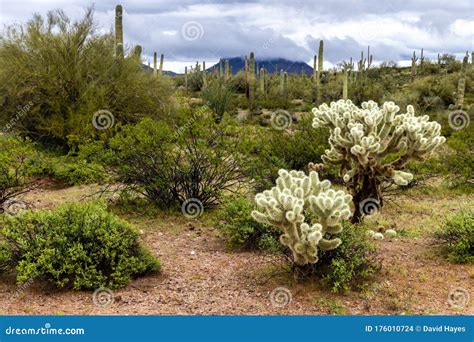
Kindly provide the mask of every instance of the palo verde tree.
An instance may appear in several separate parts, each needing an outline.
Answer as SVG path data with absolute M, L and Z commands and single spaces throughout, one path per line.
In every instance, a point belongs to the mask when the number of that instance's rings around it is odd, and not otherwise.
M 385 102 L 381 108 L 374 101 L 364 102 L 360 109 L 349 100 L 340 100 L 329 105 L 325 104 L 313 109 L 314 118 L 313 123 L 313 128 L 326 127 L 330 130 L 330 149 L 326 150 L 322 158 L 325 163 L 340 165 L 340 173 L 352 194 L 355 211 L 352 219 L 353 223 L 360 222 L 366 210 L 362 207 L 370 200 L 371 205 L 382 206 L 381 186 L 382 182 L 390 182 L 399 185 L 406 185 L 414 177 L 411 173 L 402 171 L 405 164 L 411 159 L 420 161 L 446 140 L 440 133 L 441 127 L 439 123 L 430 121 L 428 116 L 415 116 L 414 109 L 411 105 L 407 106 L 406 113 L 399 113 L 400 108 L 392 102 Z

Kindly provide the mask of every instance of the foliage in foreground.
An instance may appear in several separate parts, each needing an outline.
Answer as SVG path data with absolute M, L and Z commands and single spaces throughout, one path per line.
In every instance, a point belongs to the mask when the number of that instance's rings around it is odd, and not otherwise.
M 33 147 L 30 141 L 16 138 L 4 137 L 0 136 L 0 213 L 5 209 L 3 206 L 6 202 L 14 200 L 14 198 L 28 189 L 28 164 L 33 154 Z
M 443 223 L 442 227 L 435 233 L 435 238 L 446 248 L 448 260 L 455 263 L 474 263 L 474 210 L 465 210 L 447 217 Z
M 251 213 L 255 206 L 251 201 L 244 197 L 238 197 L 226 201 L 219 212 L 217 219 L 217 227 L 223 234 L 226 241 L 231 247 L 238 248 L 243 248 L 247 249 L 256 248 L 273 252 L 282 251 L 282 246 L 278 241 L 279 231 L 270 226 L 257 222 L 251 217 Z
M 18 283 L 24 283 L 33 279 L 42 278 L 51 282 L 59 288 L 88 289 L 96 289 L 100 287 L 117 288 L 127 285 L 132 278 L 159 270 L 160 264 L 139 242 L 138 232 L 126 222 L 107 211 L 104 204 L 95 202 L 66 204 L 49 211 L 28 212 L 14 217 L 6 217 L 0 234 L 9 247 L 7 251 L 4 247 L 2 254 L 11 256 L 11 261 L 16 267 Z
M 377 261 L 375 244 L 367 238 L 362 227 L 355 226 L 345 221 L 340 236 L 342 243 L 337 249 L 326 251 L 321 251 L 319 263 L 314 266 L 314 270 L 317 275 L 322 278 L 324 283 L 331 288 L 333 292 L 347 292 L 354 288 L 359 288 L 374 275 L 375 275 L 380 268 L 380 263 Z

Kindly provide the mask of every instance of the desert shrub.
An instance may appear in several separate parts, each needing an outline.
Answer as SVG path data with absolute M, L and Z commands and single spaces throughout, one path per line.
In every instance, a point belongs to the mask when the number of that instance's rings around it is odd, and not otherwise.
M 441 228 L 435 233 L 435 237 L 441 245 L 446 248 L 448 260 L 455 263 L 474 263 L 474 211 L 470 210 L 465 210 L 451 215 L 445 219 Z
M 152 74 L 143 71 L 143 66 L 134 58 L 129 57 L 122 59 L 114 58 L 114 37 L 110 34 L 103 35 L 95 33 L 92 10 L 88 10 L 83 18 L 76 22 L 72 21 L 61 11 L 49 12 L 47 19 L 37 15 L 22 27 L 10 26 L 0 38 L 0 101 L 2 108 L 0 115 L 0 123 L 8 123 L 8 128 L 42 141 L 64 146 L 77 144 L 85 139 L 93 139 L 110 134 L 111 130 L 96 130 L 92 122 L 94 115 L 98 110 L 107 110 L 113 115 L 115 124 L 135 122 L 144 116 L 164 118 L 171 108 L 169 98 L 172 90 L 166 77 L 153 78 Z
M 106 181 L 108 178 L 101 165 L 97 163 L 90 162 L 77 156 L 73 153 L 69 153 L 67 156 L 46 151 L 41 151 L 31 161 L 28 166 L 30 175 L 40 177 L 47 177 L 58 181 L 66 185 L 70 186 L 86 184 L 99 183 Z
M 202 95 L 203 99 L 208 107 L 212 109 L 215 115 L 215 120 L 218 124 L 222 119 L 223 115 L 231 109 L 232 105 L 231 99 L 232 93 L 221 78 L 216 80 L 210 81 L 206 88 L 202 91 Z
M 31 184 L 28 179 L 28 164 L 33 155 L 33 144 L 27 139 L 0 136 L 0 213 L 4 210 L 3 206 L 7 201 L 11 201 L 17 196 L 29 190 Z
M 256 248 L 261 250 L 274 251 L 282 251 L 281 245 L 278 241 L 279 234 L 277 230 L 267 225 L 259 223 L 251 217 L 251 213 L 254 208 L 254 203 L 245 197 L 236 197 L 224 202 L 217 216 L 217 227 L 222 233 L 224 238 L 231 247 L 238 248 Z
M 366 229 L 353 225 L 348 222 L 344 222 L 342 232 L 339 236 L 342 242 L 337 249 L 325 251 L 321 251 L 318 263 L 314 266 L 316 274 L 323 279 L 323 282 L 335 292 L 347 292 L 354 288 L 359 288 L 372 277 L 376 274 L 380 266 L 376 256 L 376 247 L 374 243 L 367 238 L 365 233 Z
M 159 270 L 159 263 L 139 242 L 138 232 L 126 222 L 107 211 L 105 205 L 96 202 L 67 204 L 50 211 L 27 212 L 15 217 L 7 217 L 0 232 L 2 236 L 10 244 L 12 257 L 15 262 L 18 282 L 23 283 L 35 278 L 43 278 L 55 284 L 58 288 L 71 287 L 75 289 L 95 289 L 100 287 L 117 288 L 127 285 L 132 278 Z
M 114 181 L 126 185 L 128 189 L 142 195 L 156 204 L 170 206 L 182 203 L 186 200 L 192 198 L 200 200 L 204 206 L 212 206 L 218 203 L 223 192 L 227 190 L 233 191 L 238 188 L 242 177 L 239 167 L 239 155 L 234 153 L 234 146 L 232 141 L 228 139 L 222 126 L 215 123 L 210 112 L 205 107 L 198 109 L 194 108 L 181 119 L 183 123 L 173 131 L 166 123 L 153 121 L 152 119 L 144 119 L 137 124 L 124 126 L 116 136 L 110 140 L 108 149 L 104 150 L 100 145 L 81 147 L 84 154 L 87 149 L 88 159 L 94 152 L 114 176 Z
M 245 154 L 247 160 L 245 171 L 247 176 L 253 180 L 253 185 L 256 190 L 260 191 L 271 186 L 274 182 L 277 176 L 278 170 L 282 168 L 289 169 L 301 170 L 305 169 L 310 162 L 317 163 L 321 163 L 321 156 L 328 147 L 328 134 L 325 130 L 312 128 L 311 123 L 312 118 L 308 115 L 303 117 L 301 121 L 293 125 L 291 132 L 262 127 L 243 127 L 240 132 L 239 146 L 239 150 Z
M 0 274 L 9 270 L 12 266 L 12 255 L 11 250 L 8 244 L 2 239 L 0 239 Z
M 451 150 L 447 154 L 443 156 L 442 160 L 444 167 L 443 169 L 444 173 L 448 178 L 452 185 L 456 187 L 464 187 L 472 191 L 474 184 L 473 174 L 472 170 L 474 169 L 474 129 L 472 123 L 471 125 L 454 133 L 448 138 L 447 143 Z

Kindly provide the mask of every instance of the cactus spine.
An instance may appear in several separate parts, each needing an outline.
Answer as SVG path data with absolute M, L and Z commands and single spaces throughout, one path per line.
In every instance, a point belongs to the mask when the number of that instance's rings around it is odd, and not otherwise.
M 249 66 L 249 109 L 251 110 L 255 109 L 255 62 L 254 53 L 250 51 Z
M 115 10 L 115 39 L 116 53 L 116 57 L 123 58 L 124 54 L 123 39 L 123 26 L 122 21 L 123 13 L 123 9 L 121 5 L 116 5 Z
M 160 57 L 159 72 L 159 76 L 162 76 L 163 72 L 163 66 L 164 58 L 164 54 L 161 54 Z
M 270 190 L 257 194 L 255 198 L 257 207 L 251 214 L 254 219 L 260 223 L 272 225 L 281 231 L 280 242 L 292 251 L 294 263 L 298 265 L 315 264 L 318 260 L 318 249 L 329 250 L 337 248 L 343 241 L 333 236 L 342 232 L 341 221 L 351 216 L 349 204 L 352 197 L 341 190 L 336 191 L 331 188 L 331 184 L 328 180 L 320 181 L 317 172 L 311 171 L 308 177 L 303 171 L 292 171 L 280 170 L 276 185 Z
M 456 103 L 455 105 L 456 109 L 462 110 L 464 102 L 465 87 L 467 71 L 468 57 L 468 52 L 466 52 L 466 54 L 463 60 L 460 73 L 460 77 L 458 82 L 458 86 L 456 99 Z

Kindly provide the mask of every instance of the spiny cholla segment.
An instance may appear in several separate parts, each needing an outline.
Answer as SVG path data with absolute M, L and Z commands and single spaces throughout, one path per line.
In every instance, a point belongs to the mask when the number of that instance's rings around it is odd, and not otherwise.
M 407 106 L 407 112 L 403 114 L 398 114 L 400 108 L 392 102 L 385 102 L 381 108 L 373 101 L 364 102 L 360 109 L 349 100 L 340 100 L 329 105 L 324 104 L 312 110 L 314 116 L 313 127 L 330 127 L 330 149 L 326 150 L 322 161 L 337 164 L 341 164 L 344 171 L 343 180 L 348 183 L 356 174 L 370 170 L 377 175 L 382 175 L 393 180 L 397 185 L 405 185 L 414 177 L 411 173 L 395 170 L 402 167 L 410 159 L 420 160 L 444 142 L 445 138 L 440 135 L 441 126 L 436 122 L 430 121 L 427 115 L 416 117 L 413 106 Z M 393 153 L 402 154 L 399 158 L 382 166 L 382 158 Z
M 303 171 L 288 171 L 281 169 L 275 187 L 256 195 L 257 210 L 252 211 L 252 216 L 256 221 L 278 227 L 283 233 L 280 237 L 280 242 L 292 250 L 295 263 L 302 265 L 318 262 L 318 247 L 323 250 L 336 249 L 342 241 L 338 238 L 327 238 L 325 234 L 339 234 L 342 230 L 341 221 L 350 217 L 351 213 L 349 205 L 352 197 L 343 191 L 336 191 L 330 188 L 331 184 L 328 180 L 320 181 L 317 172 L 311 171 L 308 177 Z

